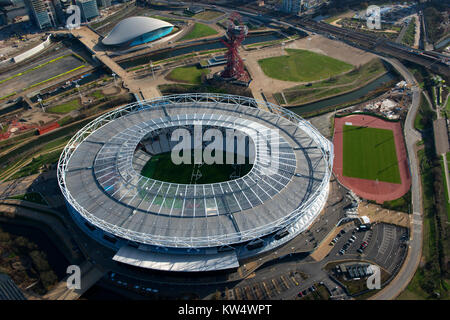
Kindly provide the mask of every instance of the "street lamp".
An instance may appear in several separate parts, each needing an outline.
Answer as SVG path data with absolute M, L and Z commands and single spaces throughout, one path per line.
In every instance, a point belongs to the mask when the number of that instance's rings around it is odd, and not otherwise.
M 150 68 L 151 66 L 153 81 L 155 79 L 154 72 L 153 64 L 151 60 L 150 62 Z
M 76 87 L 78 91 L 80 98 L 82 101 L 82 97 L 81 92 L 79 88 L 80 88 L 80 86 L 77 82 L 76 85 Z
M 112 73 L 112 75 L 114 78 L 114 83 L 116 87 L 116 78 L 117 74 L 116 73 Z
M 39 96 L 38 101 L 41 107 L 43 112 L 45 112 L 45 111 L 44 107 L 42 103 L 42 100 Z

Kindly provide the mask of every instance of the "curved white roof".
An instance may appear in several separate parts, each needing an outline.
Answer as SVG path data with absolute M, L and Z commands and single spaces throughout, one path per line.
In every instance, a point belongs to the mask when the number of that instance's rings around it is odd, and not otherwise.
M 271 112 L 254 107 L 258 102 L 252 99 L 237 96 L 202 94 L 188 94 L 161 97 L 124 106 L 103 115 L 77 133 L 65 148 L 58 165 L 58 174 L 61 190 L 78 220 L 79 215 L 97 227 L 118 237 L 145 244 L 167 247 L 190 248 L 202 248 L 241 243 L 268 235 L 285 227 L 295 225 L 296 230 L 305 230 L 321 212 L 326 200 L 331 173 L 333 148 L 331 143 L 306 121 L 289 111 L 268 103 L 267 107 Z M 232 128 L 244 133 L 256 143 L 255 160 L 251 171 L 243 177 L 229 181 L 207 184 L 179 184 L 156 180 L 142 176 L 138 167 L 138 144 L 151 132 L 166 132 L 167 128 L 191 126 L 196 123 L 208 127 Z M 169 142 L 162 133 L 155 153 L 161 153 L 163 148 L 170 150 Z M 264 144 L 258 136 L 270 142 L 271 155 L 265 155 Z M 272 141 L 272 130 L 279 132 L 279 140 Z
M 125 43 L 138 37 L 142 35 L 164 27 L 170 27 L 174 25 L 158 19 L 140 16 L 136 17 L 130 17 L 120 21 L 102 41 L 103 45 L 117 45 Z

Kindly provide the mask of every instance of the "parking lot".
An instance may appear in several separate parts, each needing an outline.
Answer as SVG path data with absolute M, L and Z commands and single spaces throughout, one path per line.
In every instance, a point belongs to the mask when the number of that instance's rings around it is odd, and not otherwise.
M 384 223 L 377 223 L 372 225 L 370 230 L 364 231 L 356 232 L 354 228 L 347 228 L 346 232 L 340 236 L 329 255 L 329 260 L 366 260 L 375 263 L 390 273 L 395 273 L 397 269 L 401 264 L 402 260 L 406 254 L 407 250 L 407 245 L 405 241 L 408 239 L 408 232 L 406 228 Z M 364 242 L 368 245 L 362 250 L 358 251 Z M 340 252 L 347 245 L 346 251 L 342 254 Z M 354 240 L 353 242 L 350 240 L 353 236 Z
M 266 279 L 263 281 L 253 281 L 249 278 L 244 285 L 238 286 L 232 289 L 226 290 L 223 294 L 223 298 L 229 300 L 259 300 L 263 299 L 263 300 L 275 298 L 282 293 L 296 287 L 300 287 L 304 280 L 298 272 L 290 272 L 290 273 L 281 275 L 270 279 Z

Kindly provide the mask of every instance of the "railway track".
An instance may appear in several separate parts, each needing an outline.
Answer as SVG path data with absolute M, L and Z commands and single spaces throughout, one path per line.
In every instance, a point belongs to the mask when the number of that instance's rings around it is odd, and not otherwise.
M 311 31 L 325 35 L 331 38 L 346 42 L 351 45 L 355 45 L 363 49 L 373 51 L 379 54 L 383 54 L 392 56 L 419 64 L 435 72 L 448 76 L 450 76 L 450 59 L 446 56 L 433 51 L 425 51 L 411 48 L 376 36 L 342 28 L 305 18 L 296 21 L 299 26 Z

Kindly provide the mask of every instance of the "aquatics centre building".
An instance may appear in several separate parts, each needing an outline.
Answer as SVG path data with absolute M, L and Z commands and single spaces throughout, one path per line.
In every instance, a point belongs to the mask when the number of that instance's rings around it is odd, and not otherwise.
M 182 94 L 167 96 L 126 105 L 104 114 L 81 129 L 69 142 L 62 153 L 58 165 L 58 181 L 71 215 L 82 230 L 97 241 L 117 251 L 113 259 L 118 262 L 142 268 L 169 271 L 199 272 L 238 268 L 240 259 L 249 258 L 280 246 L 307 229 L 322 211 L 327 200 L 333 161 L 333 145 L 308 122 L 292 112 L 273 104 L 239 96 L 215 94 Z M 176 143 L 170 137 L 176 129 L 192 130 L 195 125 L 218 130 L 233 129 L 243 134 L 254 150 L 254 160 L 250 170 L 243 175 L 225 181 L 202 184 L 176 183 L 153 179 L 141 174 L 144 166 L 156 155 L 173 151 Z M 274 148 L 273 132 L 277 132 L 277 148 Z
M 175 26 L 165 21 L 153 18 L 141 16 L 134 17 L 130 17 L 120 21 L 102 41 L 102 44 L 106 46 L 117 47 L 130 47 L 139 45 L 157 40 L 171 33 L 174 27 Z

